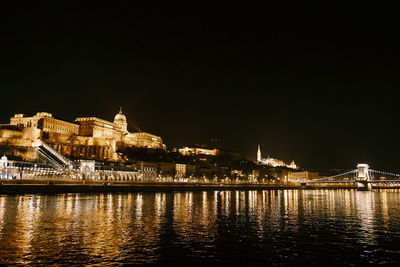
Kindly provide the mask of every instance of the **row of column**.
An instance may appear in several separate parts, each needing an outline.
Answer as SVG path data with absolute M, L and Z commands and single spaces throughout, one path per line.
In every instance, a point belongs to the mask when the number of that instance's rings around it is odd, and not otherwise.
M 89 146 L 77 145 L 59 144 L 55 144 L 54 143 L 53 148 L 59 152 L 64 155 L 75 157 L 95 159 L 99 159 L 103 160 L 104 159 L 111 158 L 113 153 L 112 149 L 111 147 L 99 146 Z
M 125 172 L 105 171 L 96 171 L 94 177 L 101 180 L 106 180 L 125 181 L 140 181 L 142 180 L 140 175 L 138 173 L 134 172 Z

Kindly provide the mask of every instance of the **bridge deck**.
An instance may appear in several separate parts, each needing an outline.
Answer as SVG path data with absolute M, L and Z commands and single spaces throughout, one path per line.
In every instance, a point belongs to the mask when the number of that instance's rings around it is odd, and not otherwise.
M 343 180 L 341 181 L 306 181 L 301 183 L 354 183 L 357 181 L 353 180 Z
M 343 180 L 341 181 L 306 181 L 301 183 L 304 183 L 308 184 L 319 183 L 355 183 L 358 181 L 354 180 Z M 400 180 L 370 180 L 366 181 L 362 181 L 364 182 L 371 183 L 400 183 Z
M 400 180 L 370 180 L 367 182 L 372 183 L 378 183 L 393 182 L 400 182 Z

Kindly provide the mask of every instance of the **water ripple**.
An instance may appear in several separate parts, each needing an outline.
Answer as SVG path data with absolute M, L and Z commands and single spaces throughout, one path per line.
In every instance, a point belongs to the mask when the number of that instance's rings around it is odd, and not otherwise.
M 400 241 L 400 191 L 359 192 L 350 190 L 312 190 L 308 191 L 286 190 L 274 191 L 234 191 L 155 193 L 99 194 L 79 194 L 0 196 L 0 264 L 17 265 L 87 265 L 100 266 L 151 263 L 166 264 L 173 263 L 182 265 L 201 263 L 245 265 L 270 264 L 274 265 L 307 263 L 316 264 L 344 264 L 348 265 L 371 264 L 392 264 L 400 262 L 400 252 L 397 248 Z

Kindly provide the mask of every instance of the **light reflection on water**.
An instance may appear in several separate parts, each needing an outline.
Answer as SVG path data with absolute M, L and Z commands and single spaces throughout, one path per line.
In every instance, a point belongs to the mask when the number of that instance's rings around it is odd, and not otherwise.
M 388 190 L 361 192 L 350 190 L 272 190 L 268 191 L 210 191 L 163 193 L 79 194 L 0 196 L 0 264 L 87 264 L 103 266 L 115 263 L 198 263 L 271 264 L 310 262 L 315 264 L 324 263 L 334 264 L 387 263 L 400 262 L 398 244 L 400 240 L 400 191 Z

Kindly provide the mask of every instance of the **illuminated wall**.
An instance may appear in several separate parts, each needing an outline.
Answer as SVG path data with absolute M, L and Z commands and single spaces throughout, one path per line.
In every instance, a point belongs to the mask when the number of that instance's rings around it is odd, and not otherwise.
M 15 114 L 10 120 L 10 125 L 0 125 L 0 144 L 5 144 L 13 146 L 23 146 L 32 147 L 33 142 L 40 138 L 44 140 L 61 153 L 65 155 L 73 157 L 117 161 L 123 160 L 116 152 L 118 148 L 129 147 L 137 147 L 167 149 L 160 137 L 152 134 L 142 132 L 136 133 L 128 133 L 125 115 L 120 111 L 115 117 L 114 122 L 104 120 L 94 117 L 82 117 L 75 120 L 80 125 L 53 118 L 52 113 L 43 112 L 39 112 L 34 116 L 25 118 L 23 114 Z
M 10 124 L 15 125 L 20 129 L 28 128 L 31 127 L 40 129 L 46 132 L 53 132 L 60 133 L 68 135 L 79 135 L 79 125 L 54 118 L 51 113 L 43 112 L 38 112 L 35 116 L 31 117 L 24 117 L 23 114 L 15 114 L 14 117 L 10 118 Z
M 185 147 L 180 149 L 179 148 L 179 152 L 183 155 L 208 155 L 213 156 L 217 155 L 218 151 L 217 149 L 210 149 L 191 147 L 193 148 Z

